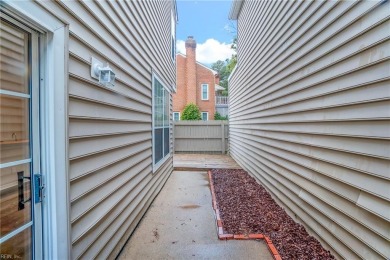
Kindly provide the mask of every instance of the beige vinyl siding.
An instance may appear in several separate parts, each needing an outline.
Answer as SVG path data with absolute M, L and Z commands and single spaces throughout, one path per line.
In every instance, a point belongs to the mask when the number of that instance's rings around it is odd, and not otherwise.
M 230 153 L 234 159 L 260 181 L 289 212 L 308 227 L 312 233 L 340 258 L 388 259 L 390 255 L 390 148 L 390 86 L 390 26 L 389 17 L 390 3 L 377 1 L 244 1 L 238 16 L 238 64 L 229 82 L 229 99 Z
M 35 2 L 69 24 L 69 98 L 69 161 L 71 241 L 72 245 L 71 253 L 72 259 L 98 259 L 115 258 L 133 231 L 150 204 L 160 190 L 172 171 L 173 167 L 172 156 L 153 174 L 152 169 L 152 72 L 156 73 L 169 88 L 175 88 L 175 67 L 171 58 L 171 10 L 175 2 L 169 1 L 67 1 L 59 2 Z M 117 75 L 114 87 L 105 87 L 90 76 L 91 56 L 109 65 Z

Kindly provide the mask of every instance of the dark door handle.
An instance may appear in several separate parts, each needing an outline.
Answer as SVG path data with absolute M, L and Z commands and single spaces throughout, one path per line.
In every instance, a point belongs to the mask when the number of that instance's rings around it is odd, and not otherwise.
M 24 200 L 24 179 L 32 179 L 29 177 L 25 177 L 24 175 L 24 171 L 19 171 L 21 172 L 17 172 L 18 178 L 18 196 L 19 200 L 18 205 L 18 209 L 19 211 L 24 209 L 25 207 L 25 203 L 30 201 L 32 199 Z

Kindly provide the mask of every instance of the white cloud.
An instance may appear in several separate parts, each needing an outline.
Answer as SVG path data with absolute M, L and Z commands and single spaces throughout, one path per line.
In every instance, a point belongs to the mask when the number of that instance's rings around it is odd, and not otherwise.
M 203 43 L 197 43 L 196 54 L 196 60 L 201 63 L 207 64 L 211 64 L 219 60 L 224 60 L 231 57 L 231 55 L 235 53 L 231 48 L 231 43 L 222 43 L 214 39 L 210 38 Z M 177 51 L 185 55 L 185 41 L 181 40 L 177 40 Z

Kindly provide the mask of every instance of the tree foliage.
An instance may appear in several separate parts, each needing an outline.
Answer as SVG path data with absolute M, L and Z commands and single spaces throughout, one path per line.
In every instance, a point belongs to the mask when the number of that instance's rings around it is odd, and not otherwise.
M 218 60 L 218 61 L 212 64 L 211 68 L 216 71 L 219 75 L 219 85 L 227 89 L 228 85 L 227 82 L 228 84 L 227 80 L 230 74 L 227 70 L 227 61 Z
M 225 89 L 226 90 L 221 93 L 226 96 L 228 95 L 228 79 L 231 73 L 236 65 L 237 61 L 237 54 L 233 54 L 230 59 L 226 59 L 225 61 L 219 60 L 216 62 L 212 64 L 211 68 L 217 72 L 218 72 L 220 78 L 220 82 L 219 85 L 225 88 Z M 231 49 L 236 50 L 237 48 L 237 37 L 235 36 L 231 45 Z
M 194 103 L 190 103 L 186 105 L 183 111 L 181 116 L 181 120 L 201 120 L 201 114 L 199 108 Z
M 220 116 L 222 115 L 218 112 L 215 112 L 214 116 L 214 120 L 228 120 L 228 116 Z
M 232 56 L 227 63 L 227 70 L 229 74 L 230 75 L 237 63 L 237 55 L 236 53 L 232 55 Z M 237 36 L 235 36 L 232 43 L 231 48 L 232 49 L 236 51 L 237 49 Z

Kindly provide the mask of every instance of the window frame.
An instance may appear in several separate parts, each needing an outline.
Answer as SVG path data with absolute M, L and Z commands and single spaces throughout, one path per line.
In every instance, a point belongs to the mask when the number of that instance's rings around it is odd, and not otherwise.
M 201 112 L 201 116 L 203 121 L 209 121 L 209 113 L 207 112 Z M 206 120 L 203 119 L 203 114 L 206 114 Z
M 36 196 L 33 176 L 42 173 L 41 166 L 41 153 L 40 140 L 41 136 L 40 113 L 39 109 L 40 105 L 40 86 L 39 79 L 41 76 L 39 72 L 41 51 L 39 48 L 39 37 L 40 33 L 35 30 L 34 26 L 25 21 L 25 18 L 14 18 L 7 14 L 10 12 L 5 11 L 0 16 L 9 26 L 14 28 L 19 32 L 27 35 L 27 44 L 23 47 L 26 51 L 25 62 L 28 66 L 25 83 L 28 87 L 24 90 L 9 90 L 0 88 L 0 94 L 10 98 L 17 98 L 24 103 L 25 112 L 25 127 L 26 133 L 24 138 L 28 145 L 27 149 L 29 153 L 23 154 L 23 158 L 16 159 L 0 163 L 1 168 L 10 168 L 13 166 L 20 166 L 25 165 L 25 169 L 28 170 L 28 176 L 23 174 L 26 178 L 30 178 L 29 182 L 23 184 L 30 188 L 30 202 L 28 206 L 30 219 L 25 219 L 20 226 L 15 227 L 8 233 L 1 238 L 3 243 L 10 239 L 14 238 L 30 228 L 30 242 L 32 258 L 42 258 L 43 254 L 43 216 L 42 203 L 35 203 Z M 20 107 L 20 111 L 23 111 L 23 107 Z
M 180 121 L 180 119 L 181 113 L 179 112 L 173 112 L 172 115 L 172 120 L 176 122 L 179 121 Z M 179 115 L 178 120 L 175 120 L 175 114 L 178 114 Z
M 69 161 L 68 145 L 69 141 L 68 122 L 68 53 L 69 25 L 60 20 L 31 1 L 2 1 L 0 5 L 5 16 L 11 17 L 16 21 L 25 25 L 38 33 L 39 43 L 39 76 L 40 80 L 39 87 L 39 104 L 40 116 L 39 120 L 41 149 L 40 150 L 40 162 L 41 172 L 44 184 L 44 196 L 41 204 L 43 221 L 42 226 L 43 237 L 42 244 L 42 255 L 49 259 L 71 258 L 71 233 L 70 222 L 69 177 L 68 173 Z M 36 254 L 34 258 L 41 259 Z
M 176 17 L 175 10 L 171 9 L 171 40 L 170 38 L 171 44 L 171 55 L 172 61 L 175 65 L 176 61 L 176 21 L 177 21 Z
M 209 84 L 204 83 L 202 84 L 201 85 L 201 100 L 209 100 Z M 207 87 L 206 90 L 206 98 L 203 97 L 203 87 L 205 86 Z
M 152 157 L 153 173 L 157 172 L 164 163 L 171 157 L 171 153 L 172 151 L 170 141 L 171 143 L 171 125 L 170 127 L 171 119 L 171 112 L 170 114 L 171 108 L 170 110 L 171 104 L 171 92 L 167 86 L 155 72 L 153 72 L 152 75 L 152 132 Z M 156 128 L 155 125 L 155 100 L 154 96 L 155 92 L 155 78 L 163 86 L 164 90 L 168 93 L 169 97 L 168 102 L 168 117 L 169 143 L 169 149 L 168 153 L 164 157 L 164 148 L 163 149 L 163 156 L 159 161 L 155 163 L 155 147 L 156 149 L 155 140 L 155 134 L 154 132 Z M 162 146 L 164 147 L 164 133 L 163 134 L 163 139 Z M 166 128 L 163 125 L 162 129 Z

